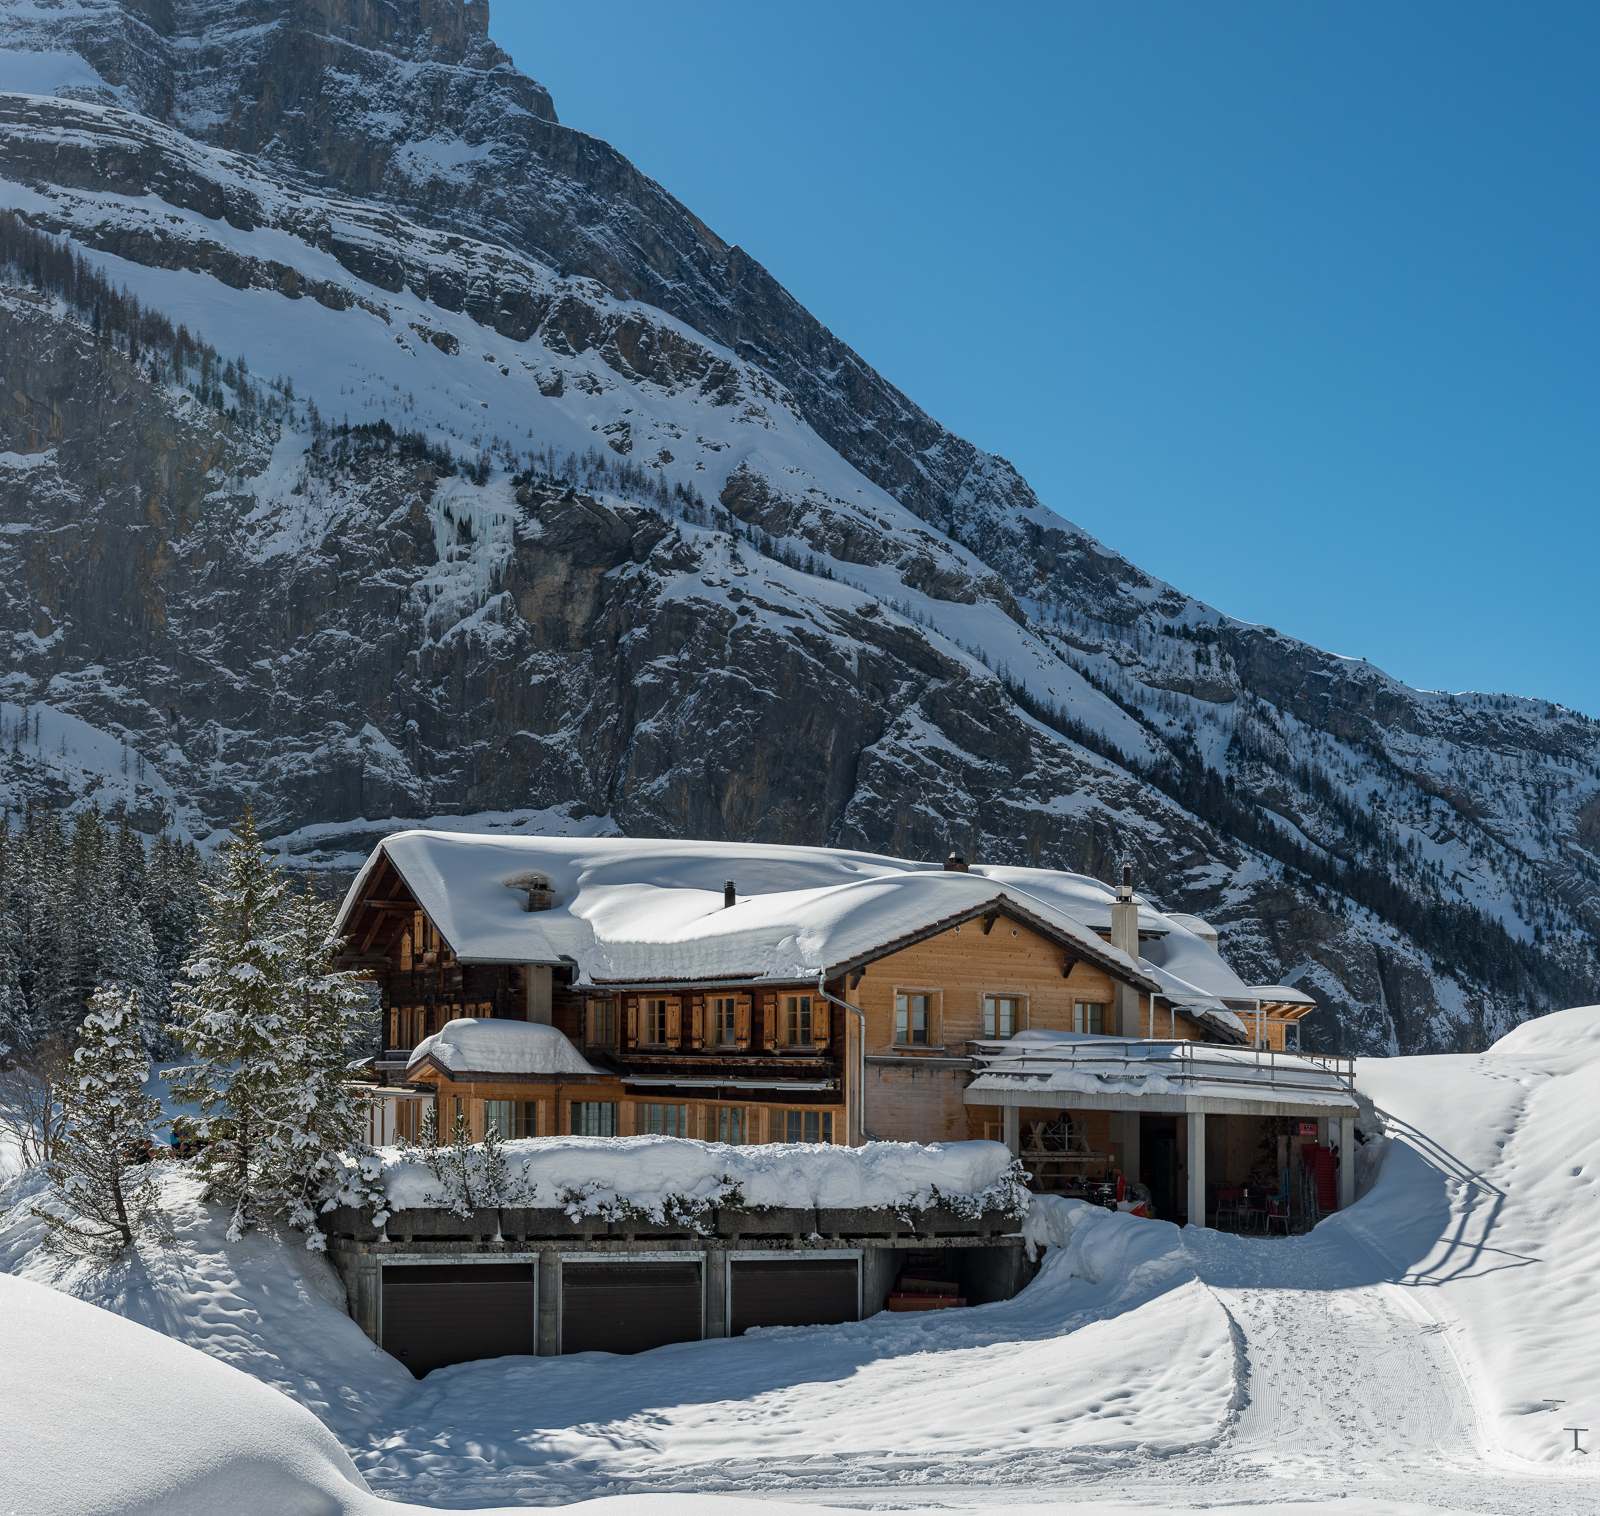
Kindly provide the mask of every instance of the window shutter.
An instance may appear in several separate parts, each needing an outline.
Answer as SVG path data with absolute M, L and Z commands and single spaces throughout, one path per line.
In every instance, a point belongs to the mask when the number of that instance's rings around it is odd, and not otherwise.
M 812 1011 L 813 1043 L 820 1048 L 828 1047 L 830 1039 L 831 1023 L 833 1007 L 830 1002 L 819 995 L 812 995 Z
M 690 1046 L 695 1049 L 702 1049 L 705 1044 L 705 996 L 696 995 L 691 998 L 690 1037 Z
M 762 996 L 763 1034 L 762 1038 L 765 1048 L 770 1051 L 775 1049 L 777 1041 L 778 1024 L 778 996 L 770 993 Z
M 751 1044 L 752 1001 L 750 997 L 741 995 L 736 998 L 736 1046 L 741 1049 L 748 1049 Z
M 755 1139 L 757 1143 L 765 1144 L 772 1140 L 770 1133 L 771 1125 L 771 1113 L 768 1107 L 760 1107 L 757 1113 L 757 1129 Z
M 639 999 L 635 996 L 629 996 L 626 1000 L 626 1033 L 627 1045 L 631 1047 L 637 1045 L 639 1037 Z
M 536 1102 L 537 1114 L 536 1118 L 537 1126 L 537 1135 L 542 1136 L 553 1135 L 548 1122 L 548 1112 L 549 1100 L 541 1099 Z
M 666 1000 L 667 1023 L 666 1040 L 669 1045 L 680 1046 L 682 1037 L 682 1001 L 675 997 Z
M 636 1135 L 636 1121 L 635 1117 L 636 1107 L 635 1102 L 625 1101 L 620 1103 L 619 1112 L 619 1135 L 627 1136 Z

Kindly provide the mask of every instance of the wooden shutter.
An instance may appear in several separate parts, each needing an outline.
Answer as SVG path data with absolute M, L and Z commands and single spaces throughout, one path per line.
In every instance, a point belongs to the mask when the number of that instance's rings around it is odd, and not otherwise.
M 736 998 L 736 1046 L 741 1049 L 748 1049 L 751 1044 L 752 1001 L 750 996 L 741 995 Z
M 639 1001 L 637 996 L 628 996 L 625 1001 L 626 1007 L 626 1045 L 630 1047 L 637 1045 L 639 1037 Z
M 770 1051 L 775 1050 L 778 1030 L 778 997 L 771 992 L 762 996 L 762 1013 L 763 1025 L 762 1038 L 765 1048 Z
M 690 1008 L 690 1047 L 696 1049 L 702 1049 L 705 1044 L 705 998 L 702 994 L 691 997 Z
M 756 1113 L 756 1123 L 755 1142 L 765 1144 L 772 1140 L 771 1135 L 771 1110 L 766 1107 L 760 1107 Z
M 666 1040 L 668 1044 L 675 1047 L 681 1045 L 682 1035 L 682 1003 L 680 998 L 674 997 L 666 1000 Z
M 820 1048 L 826 1048 L 830 1042 L 831 1020 L 833 1007 L 830 1002 L 815 993 L 812 997 L 812 1013 L 813 1043 Z
M 548 1110 L 550 1102 L 544 1098 L 535 1102 L 537 1113 L 536 1119 L 538 1136 L 545 1136 L 554 1135 L 549 1125 Z
M 637 1128 L 635 1103 L 630 1101 L 619 1102 L 619 1130 L 618 1135 L 625 1136 L 635 1135 Z

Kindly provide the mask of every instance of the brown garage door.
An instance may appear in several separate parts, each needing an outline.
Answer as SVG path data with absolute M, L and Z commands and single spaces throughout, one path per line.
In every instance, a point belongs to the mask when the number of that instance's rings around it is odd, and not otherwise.
M 858 1259 L 771 1259 L 730 1262 L 731 1309 L 729 1334 L 736 1336 L 755 1326 L 832 1324 L 859 1320 Z
M 470 1360 L 536 1352 L 536 1285 L 533 1265 L 484 1265 L 394 1265 L 382 1269 L 382 1346 L 420 1378 L 435 1368 Z
M 698 1262 L 631 1262 L 627 1263 L 567 1263 L 562 1268 L 561 1325 L 561 1352 L 603 1351 L 623 1354 L 634 1353 L 671 1343 L 700 1340 L 703 1334 L 701 1273 Z

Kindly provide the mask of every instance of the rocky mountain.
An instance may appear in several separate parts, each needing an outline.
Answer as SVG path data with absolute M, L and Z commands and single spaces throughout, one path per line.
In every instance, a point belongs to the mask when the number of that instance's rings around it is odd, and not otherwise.
M 1527 1013 L 1600 997 L 1600 728 L 1536 698 L 1427 693 L 1206 605 L 1147 575 L 1044 506 L 1011 466 L 949 433 L 811 317 L 772 277 L 602 142 L 560 125 L 550 97 L 494 45 L 480 0 L 0 0 L 0 636 L 5 638 L 0 776 L 7 797 L 122 805 L 139 825 L 209 837 L 250 799 L 287 854 L 337 869 L 404 822 L 766 838 L 1059 865 L 1105 876 L 1125 846 L 1158 903 L 1209 917 L 1246 978 L 1299 983 L 1323 1005 L 1307 1032 L 1326 1048 L 1408 1051 L 1478 1045 Z

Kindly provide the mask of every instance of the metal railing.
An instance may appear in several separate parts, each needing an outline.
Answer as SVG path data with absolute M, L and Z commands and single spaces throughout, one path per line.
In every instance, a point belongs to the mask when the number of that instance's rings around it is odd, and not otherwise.
M 1140 1067 L 1178 1083 L 1232 1083 L 1283 1091 L 1326 1092 L 1339 1088 L 1354 1092 L 1354 1059 L 1337 1055 L 1310 1055 L 1263 1048 L 1235 1048 L 1186 1040 L 1096 1038 L 1079 1042 L 1017 1044 L 984 1040 L 967 1043 L 979 1071 L 1046 1078 L 1064 1070 L 1100 1074 Z M 1327 1072 L 1316 1078 L 1308 1064 Z

